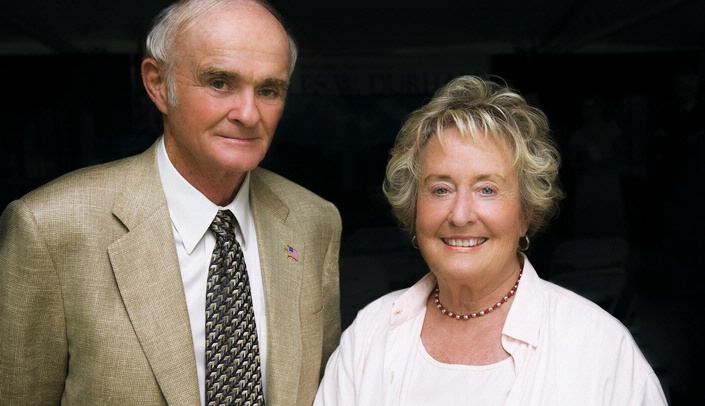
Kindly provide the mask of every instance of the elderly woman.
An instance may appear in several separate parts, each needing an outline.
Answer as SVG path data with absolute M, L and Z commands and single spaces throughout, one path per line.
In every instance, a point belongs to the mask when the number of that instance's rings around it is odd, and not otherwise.
M 510 88 L 485 78 L 463 76 L 452 81 L 438 91 L 427 105 L 411 114 L 398 135 L 387 168 L 384 191 L 401 225 L 412 234 L 412 242 L 420 251 L 431 272 L 410 288 L 386 294 L 360 311 L 328 363 L 314 405 L 667 405 L 659 380 L 627 330 L 617 319 L 583 297 L 539 278 L 524 252 L 529 247 L 530 237 L 547 225 L 563 195 L 558 183 L 559 155 L 549 136 L 547 117 Z

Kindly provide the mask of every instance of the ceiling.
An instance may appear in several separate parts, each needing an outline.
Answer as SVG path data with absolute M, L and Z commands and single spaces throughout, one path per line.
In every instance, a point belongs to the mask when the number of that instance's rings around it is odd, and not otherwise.
M 531 2 L 524 0 L 411 0 L 339 1 L 317 0 L 271 0 L 283 15 L 300 45 L 302 55 L 312 54 L 333 55 L 366 54 L 473 53 L 488 55 L 520 53 L 539 54 L 612 53 L 679 51 L 702 52 L 705 47 L 705 0 L 544 0 Z M 115 1 L 93 0 L 60 1 L 52 0 L 31 0 L 27 3 L 6 1 L 0 8 L 0 55 L 28 54 L 127 53 L 140 53 L 142 40 L 153 16 L 171 1 L 167 0 L 127 0 Z

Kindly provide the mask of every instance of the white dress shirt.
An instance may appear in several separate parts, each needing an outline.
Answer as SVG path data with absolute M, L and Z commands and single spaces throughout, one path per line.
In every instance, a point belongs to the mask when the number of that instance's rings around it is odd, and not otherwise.
M 597 305 L 572 292 L 539 278 L 531 263 L 524 257 L 523 275 L 502 330 L 502 345 L 512 358 L 514 382 L 506 396 L 505 406 L 637 406 L 667 406 L 666 398 L 658 379 L 625 326 Z M 426 312 L 427 299 L 436 285 L 436 277 L 430 272 L 412 287 L 387 294 L 364 308 L 342 335 L 341 343 L 329 360 L 313 405 L 413 405 L 416 358 L 420 356 L 417 346 Z M 441 385 L 432 390 L 453 393 L 453 387 Z
M 169 160 L 162 136 L 158 148 L 158 163 L 161 179 L 169 210 L 190 319 L 201 399 L 201 403 L 205 405 L 205 332 L 206 288 L 210 258 L 215 245 L 215 236 L 210 230 L 210 226 L 219 209 L 229 209 L 237 218 L 236 236 L 243 249 L 252 295 L 259 345 L 264 393 L 266 393 L 266 358 L 267 339 L 265 303 L 256 232 L 249 200 L 249 181 L 250 177 L 248 173 L 235 199 L 228 205 L 221 207 L 213 203 L 183 178 Z

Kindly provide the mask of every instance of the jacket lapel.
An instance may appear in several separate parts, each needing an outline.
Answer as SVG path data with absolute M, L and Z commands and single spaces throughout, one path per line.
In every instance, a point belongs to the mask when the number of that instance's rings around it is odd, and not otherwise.
M 286 222 L 289 209 L 260 178 L 255 169 L 251 177 L 251 202 L 257 235 L 267 311 L 268 356 L 267 381 L 267 396 L 270 404 L 291 404 L 293 399 L 297 399 L 302 352 L 300 338 L 300 293 L 304 266 L 306 258 L 299 254 L 298 262 L 287 255 L 287 247 L 290 246 L 300 253 L 306 252 L 303 241 Z
M 200 405 L 200 398 L 190 323 L 172 230 L 171 221 L 161 183 L 156 160 L 156 145 L 134 160 L 126 178 L 124 196 L 115 204 L 114 213 L 127 228 L 128 232 L 108 248 L 110 258 L 118 286 L 134 329 L 166 400 L 171 405 Z

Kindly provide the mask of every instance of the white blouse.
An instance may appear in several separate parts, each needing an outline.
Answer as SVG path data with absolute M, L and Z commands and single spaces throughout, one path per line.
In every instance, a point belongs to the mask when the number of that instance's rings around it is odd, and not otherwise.
M 504 378 L 487 377 L 501 386 L 483 387 L 496 398 L 506 396 L 503 406 L 667 406 L 666 398 L 658 379 L 626 327 L 599 306 L 576 294 L 540 278 L 529 261 L 525 258 L 523 275 L 502 331 L 502 345 L 512 358 L 499 366 L 497 374 L 507 374 L 504 367 L 510 365 L 514 379 L 505 383 Z M 430 365 L 424 373 L 417 373 L 416 369 L 423 357 L 417 349 L 425 315 L 427 298 L 436 284 L 434 274 L 428 274 L 410 288 L 390 293 L 366 306 L 342 335 L 340 345 L 329 359 L 314 405 L 404 406 L 416 403 L 423 392 L 428 405 L 450 405 L 450 400 L 438 401 L 439 396 L 455 399 L 455 404 L 468 404 L 465 391 L 471 385 L 434 383 L 421 390 L 420 386 L 425 379 L 435 380 Z M 505 384 L 512 387 L 508 394 Z
M 443 363 L 436 360 L 428 353 L 419 337 L 417 346 L 419 355 L 415 360 L 410 380 L 409 399 L 408 405 L 413 406 L 441 405 L 448 406 L 499 406 L 504 404 L 515 380 L 514 365 L 511 357 L 490 365 L 476 366 Z

